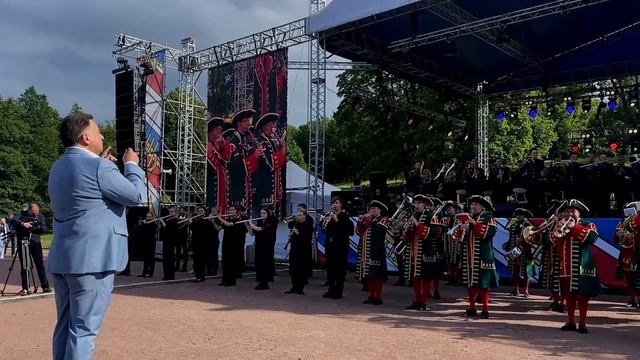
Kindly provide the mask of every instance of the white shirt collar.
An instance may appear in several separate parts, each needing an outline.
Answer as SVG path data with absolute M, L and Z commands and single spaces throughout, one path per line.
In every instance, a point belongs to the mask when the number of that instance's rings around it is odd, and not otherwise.
M 72 146 L 69 148 L 79 149 L 85 152 L 91 156 L 91 157 L 95 158 L 99 158 L 99 156 L 92 152 L 84 148 L 77 146 Z

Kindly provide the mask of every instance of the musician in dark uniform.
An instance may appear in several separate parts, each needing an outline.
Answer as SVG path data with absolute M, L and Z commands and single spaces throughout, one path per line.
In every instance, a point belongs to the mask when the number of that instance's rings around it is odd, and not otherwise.
M 354 232 L 354 226 L 349 216 L 343 209 L 343 200 L 339 197 L 333 197 L 331 203 L 331 212 L 325 216 L 325 220 L 322 226 L 321 230 L 325 235 L 325 250 L 327 273 L 327 278 L 329 289 L 323 296 L 325 298 L 338 299 L 342 298 L 344 284 L 347 268 L 347 259 L 350 243 L 350 237 Z
M 262 155 L 258 157 L 257 168 L 252 177 L 252 186 L 255 190 L 253 202 L 254 213 L 256 213 L 265 206 L 275 207 L 279 203 L 282 198 L 282 169 L 286 164 L 286 147 L 284 141 L 276 135 L 275 131 L 279 117 L 277 113 L 268 113 L 261 116 L 255 126 L 255 138 L 259 145 L 264 151 Z
M 523 297 L 529 297 L 529 278 L 533 276 L 532 255 L 532 250 L 531 245 L 522 238 L 523 228 L 532 225 L 529 219 L 533 217 L 532 213 L 526 209 L 522 208 L 516 208 L 513 214 L 513 217 L 508 226 L 509 238 L 503 245 L 503 249 L 507 253 L 508 265 L 508 272 L 512 275 L 514 287 L 510 295 L 516 296 L 520 295 L 519 287 L 521 282 L 525 283 Z M 508 254 L 515 248 L 520 249 L 520 254 L 513 257 Z
M 257 143 L 253 135 L 249 129 L 251 120 L 255 114 L 255 110 L 247 109 L 239 112 L 234 115 L 232 119 L 232 126 L 235 130 L 229 142 L 233 145 L 231 157 L 228 167 L 229 185 L 228 190 L 229 194 L 228 198 L 229 205 L 238 206 L 251 207 L 252 183 L 252 174 L 256 171 L 258 164 L 258 158 L 263 154 L 263 149 Z
M 213 225 L 210 219 L 205 219 L 206 211 L 203 206 L 199 206 L 196 214 L 198 218 L 194 219 L 190 225 L 192 245 L 193 255 L 193 266 L 195 278 L 194 282 L 201 282 L 205 281 L 205 273 L 207 258 L 207 250 L 211 247 L 206 244 L 213 241 L 212 234 L 214 231 Z
M 530 242 L 538 244 L 541 248 L 541 258 L 540 262 L 541 266 L 540 273 L 539 282 L 543 288 L 549 290 L 552 302 L 545 309 L 560 313 L 564 313 L 564 305 L 565 301 L 560 297 L 559 288 L 559 281 L 557 275 L 557 253 L 550 240 L 550 235 L 551 227 L 537 233 Z M 545 214 L 550 218 L 555 215 L 557 216 L 559 207 L 565 202 L 556 200 L 551 202 L 551 205 Z
M 445 257 L 445 246 L 446 226 L 442 220 L 444 214 L 442 211 L 444 202 L 436 197 L 430 197 L 434 205 L 433 209 L 434 213 L 431 222 L 429 237 L 434 238 L 430 240 L 436 250 L 437 268 L 438 276 L 433 277 L 431 281 L 433 292 L 428 295 L 435 300 L 440 300 L 439 286 L 441 277 L 447 269 L 447 265 Z
M 163 220 L 164 225 L 162 225 L 160 233 L 163 245 L 163 280 L 175 280 L 175 245 L 177 237 L 178 228 L 177 209 L 174 205 L 168 209 L 169 217 Z
M 567 306 L 568 321 L 560 329 L 564 331 L 577 331 L 581 333 L 588 333 L 586 322 L 589 299 L 596 296 L 602 291 L 600 285 L 591 248 L 599 236 L 593 223 L 581 218 L 581 215 L 586 213 L 590 210 L 578 200 L 572 199 L 563 204 L 558 210 L 564 215 L 558 221 L 550 234 L 550 239 L 557 253 L 558 261 L 557 273 L 559 281 L 560 295 L 566 300 Z M 578 327 L 576 328 L 575 316 L 576 302 L 579 310 L 580 320 Z
M 224 230 L 222 245 L 222 261 L 223 271 L 222 280 L 219 286 L 235 286 L 237 278 L 241 278 L 244 267 L 244 246 L 246 238 L 247 228 L 244 223 L 238 223 L 244 219 L 244 217 L 239 216 L 236 206 L 230 206 L 227 208 L 229 217 L 225 219 L 218 215 L 217 220 Z
M 543 197 L 540 188 L 539 181 L 542 171 L 544 168 L 544 161 L 538 158 L 539 154 L 539 148 L 532 148 L 528 157 L 526 157 L 520 170 L 523 185 L 527 190 L 527 198 L 530 208 L 533 213 L 537 213 L 540 209 L 541 201 Z
M 136 238 L 139 242 L 142 250 L 143 264 L 143 270 L 139 277 L 153 277 L 155 266 L 155 253 L 157 230 L 158 225 L 153 220 L 153 216 L 151 213 L 147 213 L 144 220 L 139 222 L 136 232 Z
M 422 186 L 422 182 L 421 171 L 422 167 L 423 167 L 421 162 L 416 162 L 413 169 L 410 171 L 406 177 L 406 192 L 412 195 L 419 193 Z
M 290 237 L 289 258 L 289 272 L 291 279 L 292 285 L 291 289 L 284 293 L 288 294 L 295 294 L 304 295 L 304 287 L 308 282 L 313 270 L 312 257 L 312 251 L 313 223 L 307 220 L 307 214 L 302 210 L 298 210 L 295 221 L 289 222 L 288 226 L 291 231 Z
M 382 212 L 388 211 L 388 207 L 379 201 L 375 200 L 369 204 L 369 214 L 358 225 L 358 233 L 363 235 L 360 240 L 363 244 L 360 248 L 359 261 L 356 267 L 356 274 L 358 279 L 367 281 L 369 292 L 369 298 L 362 303 L 378 305 L 382 305 L 382 289 L 384 281 L 387 280 L 387 267 L 385 245 L 385 239 L 389 224 L 388 219 L 382 217 Z
M 278 222 L 272 211 L 269 207 L 263 207 L 260 212 L 260 217 L 255 224 L 251 222 L 249 224 L 250 229 L 255 236 L 255 262 L 256 280 L 259 284 L 254 288 L 257 290 L 264 290 L 269 289 L 268 283 L 274 281 L 275 262 L 274 257 L 274 252 Z
M 581 184 L 581 180 L 582 170 L 578 162 L 578 154 L 570 154 L 569 164 L 565 167 L 565 182 L 562 187 L 564 191 L 565 198 L 582 198 Z
M 439 276 L 439 271 L 437 255 L 437 240 L 434 236 L 430 236 L 432 219 L 434 215 L 432 208 L 433 204 L 432 200 L 420 194 L 413 197 L 415 211 L 408 223 L 405 224 L 404 238 L 408 243 L 405 252 L 406 272 L 406 277 L 413 280 L 413 284 L 415 299 L 413 303 L 406 308 L 409 310 L 428 310 L 427 305 L 427 300 L 431 285 L 432 280 Z M 426 204 L 429 204 L 431 209 L 427 209 Z
M 208 218 L 212 225 L 210 229 L 212 232 L 208 235 L 210 239 L 205 242 L 205 252 L 206 274 L 208 276 L 213 276 L 217 275 L 219 266 L 219 261 L 218 250 L 220 245 L 219 232 L 222 228 L 220 224 L 215 220 L 220 211 L 215 207 L 211 207 Z
M 494 166 L 492 166 L 489 172 L 489 183 L 491 187 L 492 194 L 492 198 L 495 202 L 500 203 L 505 203 L 510 192 L 511 186 L 511 172 L 507 165 L 504 163 L 504 159 L 499 158 L 495 160 Z
M 479 195 L 475 195 L 469 198 L 471 215 L 454 233 L 454 237 L 462 242 L 462 283 L 468 288 L 469 308 L 466 312 L 466 316 L 476 316 L 476 296 L 480 295 L 483 304 L 481 318 L 489 319 L 488 305 L 490 287 L 498 287 L 498 275 L 496 269 L 493 252 L 493 238 L 497 230 L 495 220 L 492 215 L 493 205 L 486 199 Z
M 189 216 L 183 211 L 179 211 L 176 231 L 175 250 L 176 254 L 175 261 L 175 270 L 181 272 L 186 272 L 189 258 L 189 221 L 183 221 Z
M 547 191 L 551 193 L 551 199 L 561 199 L 564 185 L 567 182 L 566 177 L 566 172 L 565 167 L 560 156 L 556 156 L 551 167 L 549 169 L 549 185 Z M 545 203 L 545 208 L 547 208 L 549 204 Z
M 626 218 L 617 228 L 614 240 L 620 246 L 620 253 L 618 261 L 620 269 L 622 272 L 624 281 L 626 285 L 630 299 L 627 305 L 633 307 L 639 307 L 638 292 L 640 288 L 640 214 L 636 214 Z M 637 212 L 637 207 L 635 203 L 625 205 L 625 207 L 635 207 Z
M 615 212 L 614 216 L 623 216 L 623 209 L 624 205 L 631 201 L 631 181 L 632 175 L 631 168 L 625 165 L 626 157 L 621 152 L 617 159 L 617 163 L 614 167 L 614 181 L 613 187 L 615 196 L 616 204 Z
M 486 178 L 484 170 L 481 168 L 479 168 L 477 159 L 473 159 L 469 162 L 469 166 L 464 170 L 463 177 L 464 184 L 467 194 L 482 194 L 485 189 Z

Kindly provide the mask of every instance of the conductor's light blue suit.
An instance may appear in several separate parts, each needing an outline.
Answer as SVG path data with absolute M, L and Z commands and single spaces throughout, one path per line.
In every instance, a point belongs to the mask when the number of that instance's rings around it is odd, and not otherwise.
M 146 202 L 146 190 L 143 170 L 134 163 L 126 163 L 124 177 L 113 163 L 79 147 L 68 147 L 61 158 L 54 163 L 49 176 L 48 187 L 53 215 L 53 240 L 48 258 L 47 271 L 53 276 L 57 311 L 57 322 L 53 337 L 53 359 L 89 359 L 93 357 L 95 340 L 110 302 L 115 272 L 123 270 L 128 260 L 127 243 L 126 207 Z

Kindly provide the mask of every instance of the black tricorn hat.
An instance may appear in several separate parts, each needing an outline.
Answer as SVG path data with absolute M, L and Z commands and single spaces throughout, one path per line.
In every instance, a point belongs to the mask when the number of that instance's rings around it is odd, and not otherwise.
M 219 127 L 224 127 L 224 122 L 225 122 L 224 118 L 220 117 L 211 117 L 208 122 L 208 131 L 210 131 L 216 127 L 221 126 Z
M 377 200 L 372 200 L 368 207 L 370 208 L 372 207 L 376 207 L 380 209 L 385 212 L 388 211 L 388 207 L 383 203 L 382 202 Z
M 481 204 L 485 209 L 486 210 L 491 211 L 495 211 L 495 209 L 490 201 L 480 195 L 472 195 L 468 200 L 468 204 L 475 202 Z
M 434 205 L 435 206 L 439 206 L 443 204 L 443 201 L 440 199 L 436 197 L 430 197 L 431 200 Z
M 239 111 L 233 115 L 232 120 L 232 127 L 236 127 L 238 122 L 246 118 L 252 119 L 256 112 L 255 110 L 251 109 L 246 109 Z
M 456 203 L 453 201 L 450 200 L 446 201 L 443 207 L 443 211 L 446 211 L 449 207 L 453 207 L 455 209 L 460 209 L 460 206 Z
M 255 129 L 260 132 L 261 127 L 265 125 L 270 122 L 276 123 L 279 119 L 280 115 L 276 113 L 267 113 L 263 115 L 262 115 L 255 125 Z
M 582 214 L 588 213 L 589 209 L 585 204 L 580 201 L 576 199 L 571 199 L 567 201 L 566 201 L 558 208 L 558 212 L 564 211 L 566 209 L 577 209 Z
M 556 199 L 552 199 L 554 200 L 551 200 L 551 204 L 549 208 L 547 209 L 546 214 L 548 217 L 553 215 L 556 214 L 557 214 L 559 207 L 566 201 Z
M 523 216 L 527 218 L 532 218 L 533 216 L 532 212 L 524 208 L 516 208 L 514 211 L 513 216 Z
M 222 132 L 221 136 L 226 139 L 232 137 L 235 130 L 234 128 L 228 128 Z
M 414 201 L 419 201 L 429 205 L 433 206 L 433 201 L 429 198 L 426 196 L 421 194 L 417 194 L 411 199 Z

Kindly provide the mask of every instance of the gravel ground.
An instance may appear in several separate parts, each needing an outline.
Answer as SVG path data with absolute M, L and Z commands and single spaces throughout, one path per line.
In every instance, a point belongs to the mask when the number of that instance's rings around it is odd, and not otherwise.
M 592 302 L 589 321 L 590 334 L 566 333 L 558 330 L 565 320 L 565 315 L 541 310 L 548 302 L 543 291 L 534 290 L 538 295 L 527 299 L 509 297 L 507 287 L 494 292 L 490 306 L 491 320 L 467 319 L 461 315 L 466 307 L 464 289 L 447 286 L 442 287 L 443 300 L 430 302 L 432 310 L 428 312 L 411 312 L 403 310 L 412 300 L 412 289 L 387 285 L 384 290 L 384 305 L 378 306 L 361 304 L 366 294 L 360 291 L 359 284 L 352 280 L 347 283 L 344 300 L 329 300 L 321 298 L 323 273 L 317 273 L 303 295 L 284 295 L 289 286 L 288 277 L 283 273 L 276 277 L 276 282 L 268 291 L 255 291 L 251 274 L 240 280 L 237 287 L 218 287 L 216 278 L 197 284 L 187 282 L 168 285 L 152 285 L 116 290 L 97 344 L 96 359 L 430 359 L 512 359 L 516 357 L 583 359 L 640 359 L 640 310 L 625 308 L 626 297 L 620 296 L 602 296 Z M 55 308 L 53 298 L 34 298 L 18 302 L 0 301 L 0 359 L 50 359 L 50 340 L 55 321 Z

